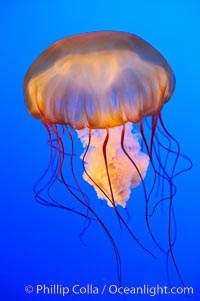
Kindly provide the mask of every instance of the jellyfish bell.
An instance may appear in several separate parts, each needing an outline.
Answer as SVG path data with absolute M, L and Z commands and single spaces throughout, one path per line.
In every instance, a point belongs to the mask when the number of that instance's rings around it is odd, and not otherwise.
M 76 129 L 89 128 L 93 129 L 98 128 L 109 128 L 121 125 L 129 121 L 135 123 L 139 122 L 143 118 L 149 115 L 154 115 L 158 113 L 171 96 L 175 85 L 174 75 L 170 67 L 162 55 L 149 44 L 142 39 L 132 34 L 121 32 L 112 32 L 106 31 L 77 35 L 60 40 L 49 47 L 39 56 L 31 66 L 28 71 L 25 78 L 24 86 L 26 105 L 30 114 L 36 118 L 47 120 L 50 123 L 68 124 Z
M 52 196 L 50 192 L 53 185 L 58 181 L 63 184 L 75 199 L 97 219 L 111 240 L 119 264 L 119 256 L 116 245 L 106 226 L 92 207 L 76 176 L 76 171 L 73 163 L 74 157 L 74 137 L 70 129 L 76 130 L 84 148 L 82 156 L 83 177 L 96 191 L 98 197 L 105 200 L 109 206 L 113 207 L 120 223 L 143 249 L 152 255 L 150 251 L 139 241 L 117 209 L 117 204 L 125 208 L 130 197 L 132 189 L 140 185 L 143 190 L 145 205 L 145 218 L 149 234 L 156 245 L 168 258 L 169 254 L 182 283 L 182 278 L 175 261 L 173 253 L 172 225 L 174 217 L 172 199 L 176 192 L 176 187 L 173 180 L 179 174 L 185 170 L 177 171 L 177 161 L 181 157 L 179 143 L 168 131 L 162 120 L 161 111 L 166 102 L 170 99 L 175 88 L 175 77 L 171 68 L 163 56 L 147 42 L 137 36 L 129 33 L 112 31 L 105 31 L 75 35 L 59 40 L 46 49 L 33 63 L 28 70 L 24 82 L 24 95 L 27 109 L 32 116 L 42 120 L 48 132 L 51 150 L 48 169 L 53 175 L 44 187 L 35 189 L 35 198 L 45 204 L 61 205 Z M 168 248 L 164 250 L 153 234 L 151 228 L 149 218 L 163 201 L 168 201 Z M 67 133 L 71 143 L 71 151 L 69 169 L 78 193 L 69 184 L 69 174 L 64 174 L 64 162 L 66 162 L 66 148 L 70 146 L 64 142 L 64 137 Z M 153 172 L 152 183 L 148 191 L 144 180 L 150 165 Z M 50 201 L 45 200 L 41 195 L 46 188 Z M 150 115 L 151 121 L 145 128 L 145 121 Z M 153 198 L 156 198 L 151 209 L 149 205 Z M 65 205 L 65 209 L 73 210 Z M 146 135 L 146 129 L 150 132 Z M 158 189 L 161 195 L 158 197 Z

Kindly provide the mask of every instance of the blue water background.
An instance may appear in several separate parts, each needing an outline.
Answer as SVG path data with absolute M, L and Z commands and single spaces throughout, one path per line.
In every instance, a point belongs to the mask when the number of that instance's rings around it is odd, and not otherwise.
M 105 284 L 117 284 L 115 256 L 109 240 L 97 223 L 92 223 L 84 238 L 87 246 L 81 244 L 79 235 L 83 227 L 84 219 L 60 209 L 42 206 L 35 202 L 33 194 L 33 186 L 47 165 L 49 152 L 47 144 L 47 134 L 41 123 L 29 116 L 24 105 L 23 88 L 23 78 L 30 64 L 48 45 L 61 38 L 73 34 L 107 29 L 132 32 L 142 37 L 153 45 L 166 57 L 176 74 L 177 84 L 173 99 L 164 107 L 163 114 L 166 126 L 179 141 L 182 151 L 192 159 L 194 165 L 193 170 L 177 178 L 178 193 L 174 200 L 178 235 L 174 250 L 177 261 L 186 284 L 194 287 L 195 293 L 188 300 L 200 300 L 200 221 L 199 214 L 200 210 L 199 175 L 200 168 L 199 151 L 200 140 L 199 93 L 200 79 L 199 75 L 200 63 L 199 57 L 200 49 L 200 2 L 196 0 L 186 1 L 158 1 L 154 0 L 128 1 L 66 1 L 62 0 L 52 1 L 25 1 L 21 0 L 15 1 L 8 0 L 0 4 L 1 40 L 1 81 L 1 149 L 1 236 L 0 301 L 51 300 L 148 300 L 187 300 L 184 296 L 161 295 L 153 297 L 149 295 L 132 296 L 108 295 L 58 295 L 26 294 L 25 289 L 26 285 L 44 284 L 49 285 L 57 284 L 65 286 L 92 284 L 101 288 Z M 122 278 L 124 286 L 149 285 L 168 285 L 166 277 L 164 256 L 160 256 L 158 260 L 153 259 L 139 248 L 126 232 L 121 233 L 118 223 L 111 220 L 114 216 L 110 209 L 103 203 L 97 207 L 107 222 L 118 245 L 121 256 L 123 269 Z M 87 185 L 86 192 L 94 202 L 99 202 L 91 188 Z M 172 266 L 172 280 L 178 286 L 178 279 Z

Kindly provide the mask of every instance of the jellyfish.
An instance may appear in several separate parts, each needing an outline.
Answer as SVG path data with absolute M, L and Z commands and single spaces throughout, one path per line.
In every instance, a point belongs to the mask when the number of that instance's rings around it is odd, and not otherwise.
M 143 192 L 143 199 L 145 203 L 145 218 L 149 234 L 158 249 L 166 255 L 168 262 L 170 257 L 182 283 L 182 277 L 174 257 L 173 248 L 176 238 L 173 228 L 176 228 L 173 205 L 173 199 L 177 190 L 174 180 L 177 175 L 191 168 L 191 165 L 183 170 L 178 169 L 178 162 L 180 158 L 187 159 L 180 151 L 179 143 L 168 131 L 163 121 L 161 113 L 164 106 L 170 99 L 175 88 L 175 76 L 170 66 L 163 56 L 153 47 L 143 39 L 131 33 L 112 31 L 103 31 L 76 35 L 59 40 L 46 49 L 33 63 L 28 70 L 24 82 L 24 93 L 27 110 L 34 117 L 42 121 L 49 135 L 50 155 L 49 165 L 34 189 L 36 199 L 46 205 L 57 206 L 74 212 L 87 218 L 90 213 L 93 219 L 97 220 L 110 238 L 115 252 L 118 264 L 118 274 L 121 274 L 120 257 L 116 244 L 107 227 L 93 207 L 94 200 L 89 200 L 76 174 L 80 172 L 75 166 L 74 162 L 75 154 L 75 135 L 79 138 L 83 146 L 83 152 L 81 156 L 83 179 L 94 188 L 98 199 L 102 199 L 115 211 L 120 227 L 124 227 L 142 248 L 154 257 L 154 255 L 136 236 L 120 213 L 119 207 L 126 209 L 128 202 L 131 202 L 131 196 L 135 189 L 140 186 Z M 168 205 L 168 246 L 164 250 L 151 229 L 150 219 L 164 202 Z M 73 200 L 78 202 L 80 206 L 86 209 L 87 213 L 62 204 L 51 195 L 51 188 L 58 182 L 67 189 Z M 49 171 L 51 175 L 42 187 L 38 186 L 40 182 L 45 180 Z M 73 179 L 75 187 L 69 184 L 69 173 Z M 45 189 L 49 198 L 42 197 Z M 150 172 L 150 185 L 146 180 Z M 69 142 L 64 141 L 68 135 Z

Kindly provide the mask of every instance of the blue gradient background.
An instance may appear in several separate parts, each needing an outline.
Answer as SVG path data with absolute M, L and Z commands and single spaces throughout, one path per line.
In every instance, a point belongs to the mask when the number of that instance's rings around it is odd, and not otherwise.
M 80 242 L 79 235 L 83 227 L 83 219 L 59 209 L 48 208 L 36 203 L 33 196 L 33 185 L 46 167 L 48 160 L 47 134 L 41 123 L 28 115 L 24 104 L 23 91 L 23 80 L 26 70 L 39 53 L 56 40 L 69 35 L 83 32 L 107 29 L 132 32 L 142 37 L 156 47 L 169 61 L 176 75 L 177 85 L 173 98 L 165 107 L 163 113 L 167 127 L 179 141 L 183 152 L 192 159 L 194 165 L 193 170 L 180 176 L 176 182 L 179 189 L 174 201 L 178 230 L 178 238 L 174 251 L 186 284 L 194 287 L 196 293 L 187 300 L 200 300 L 200 226 L 199 211 L 200 207 L 199 186 L 199 137 L 200 122 L 199 113 L 199 95 L 200 13 L 200 2 L 196 0 L 187 1 L 171 0 L 167 1 L 149 0 L 133 1 L 66 1 L 62 0 L 52 1 L 25 1 L 21 0 L 15 1 L 8 0 L 1 4 L 0 20 L 1 24 L 1 70 L 0 74 L 1 94 L 1 196 L 1 240 L 0 301 L 53 300 L 153 300 L 186 300 L 185 296 L 134 296 L 104 295 L 71 295 L 66 296 L 36 295 L 34 292 L 28 296 L 24 291 L 25 285 L 47 284 L 62 284 L 68 286 L 76 283 L 82 285 L 89 283 L 99 286 L 106 284 L 117 283 L 115 257 L 110 243 L 105 234 L 97 224 L 93 223 L 84 237 L 88 247 L 84 247 Z M 123 266 L 123 286 L 150 285 L 168 285 L 166 278 L 164 257 L 156 261 L 151 258 L 136 245 L 125 232 L 121 233 L 117 223 L 111 221 L 112 215 L 111 210 L 104 204 L 97 208 L 104 216 L 118 244 Z M 95 195 L 92 189 L 88 187 L 87 193 L 94 199 Z M 172 278 L 177 283 L 176 274 Z

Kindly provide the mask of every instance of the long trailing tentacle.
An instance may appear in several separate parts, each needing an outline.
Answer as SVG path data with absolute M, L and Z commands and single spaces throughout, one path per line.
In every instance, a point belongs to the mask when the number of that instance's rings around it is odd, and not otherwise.
M 150 162 L 152 162 L 152 156 L 150 151 L 150 147 L 149 146 L 146 138 L 144 132 L 143 124 L 143 120 L 141 120 L 139 125 L 140 129 L 140 133 L 142 137 L 143 147 L 144 148 L 146 148 L 147 153 L 150 159 Z M 154 177 L 153 175 L 153 180 L 150 191 L 149 191 L 147 199 L 150 200 L 152 194 L 154 190 L 154 188 L 156 184 L 157 178 L 159 178 L 155 168 L 153 165 Z
M 158 135 L 152 126 L 152 134 L 154 133 L 155 143 L 150 142 L 150 147 L 148 148 L 147 142 L 143 131 L 141 131 L 144 143 L 148 152 L 151 156 L 151 161 L 154 172 L 162 179 L 161 198 L 154 206 L 150 216 L 153 216 L 154 213 L 159 204 L 163 204 L 164 200 L 169 202 L 168 209 L 168 249 L 166 253 L 166 266 L 167 276 L 170 284 L 169 267 L 169 256 L 171 257 L 174 267 L 182 285 L 184 286 L 184 281 L 176 261 L 173 248 L 176 241 L 177 235 L 177 231 L 175 215 L 173 205 L 173 199 L 176 193 L 177 189 L 173 181 L 175 177 L 184 172 L 192 168 L 192 163 L 190 159 L 180 153 L 180 146 L 178 142 L 169 132 L 166 128 L 162 119 L 161 112 L 156 118 L 156 124 L 158 120 L 161 127 L 157 126 Z M 189 167 L 182 169 L 177 172 L 177 165 L 180 158 L 186 159 L 189 163 Z M 164 182 L 168 183 L 169 194 L 166 196 L 164 196 Z M 160 153 L 160 149 L 165 150 L 165 156 L 164 160 L 161 160 Z M 168 144 L 167 146 L 161 142 L 161 139 L 159 138 L 158 134 L 166 140 Z M 173 163 L 171 167 L 168 163 L 170 155 L 173 155 Z M 171 147 L 173 141 L 175 145 L 175 149 Z M 156 159 L 158 165 L 158 169 L 156 166 L 154 160 Z M 154 117 L 152 117 L 153 120 L 152 125 L 154 125 Z M 156 149 L 156 142 L 158 147 Z M 153 151 L 149 151 L 150 148 Z M 154 153 L 155 158 L 153 158 Z
M 193 164 L 190 158 L 186 156 L 185 155 L 180 153 L 180 146 L 178 142 L 169 132 L 166 128 L 162 119 L 162 115 L 160 113 L 159 118 L 160 122 L 163 129 L 166 134 L 167 135 L 174 141 L 177 146 L 179 150 L 179 157 L 180 157 L 186 160 L 189 164 L 189 166 L 188 167 L 181 170 L 175 173 L 175 168 L 176 166 L 174 167 L 173 174 L 173 178 L 174 178 L 180 174 L 184 172 L 188 171 L 192 169 Z M 170 151 L 173 153 L 174 153 L 174 151 Z M 178 159 L 178 157 L 176 161 L 177 163 Z
M 59 151 L 60 161 L 59 172 L 63 183 L 68 191 L 69 191 L 78 202 L 92 214 L 101 226 L 104 231 L 107 235 L 110 240 L 114 250 L 116 258 L 117 266 L 117 271 L 119 283 L 121 284 L 121 260 L 119 252 L 116 244 L 112 236 L 107 228 L 101 219 L 98 215 L 92 208 L 92 207 L 85 202 L 86 201 L 82 199 L 77 195 L 75 193 L 69 186 L 65 179 L 64 175 L 63 174 L 64 154 L 65 153 L 64 148 L 64 144 L 62 140 L 59 135 L 58 131 L 55 129 L 54 128 L 55 133 L 60 145 L 61 149 L 60 153 Z M 71 166 L 73 177 L 76 178 L 73 164 L 73 161 L 71 161 Z M 78 180 L 76 179 L 76 180 L 74 179 L 76 181 Z
M 86 200 L 82 200 L 75 192 L 74 187 L 71 187 L 66 181 L 63 174 L 62 170 L 64 162 L 64 158 L 66 154 L 64 149 L 64 145 L 62 139 L 59 134 L 58 129 L 56 125 L 51 125 L 44 123 L 45 127 L 47 130 L 49 136 L 50 152 L 50 157 L 48 165 L 44 173 L 37 182 L 34 187 L 35 199 L 40 203 L 47 206 L 57 207 L 66 210 L 73 212 L 90 220 L 98 221 L 110 240 L 114 250 L 116 258 L 117 264 L 117 271 L 119 283 L 121 283 L 121 261 L 119 252 L 115 242 L 106 226 L 105 226 L 103 222 L 93 209 L 87 204 Z M 50 191 L 57 180 L 61 181 L 65 186 L 72 196 L 90 212 L 94 217 L 89 217 L 87 215 L 72 208 L 70 208 L 58 202 L 52 195 Z M 45 179 L 49 171 L 50 169 L 52 174 L 50 179 L 47 182 L 42 188 L 38 189 L 38 185 Z M 53 138 L 52 140 L 51 128 L 54 133 L 56 137 L 57 145 L 52 148 L 52 144 Z M 57 165 L 53 171 L 52 169 L 52 163 L 55 158 L 53 154 L 53 148 L 55 152 L 55 156 L 57 156 Z M 41 196 L 42 192 L 47 190 L 49 201 L 45 199 L 45 198 Z M 74 174 L 73 162 L 71 166 Z
M 43 198 L 42 198 L 41 194 L 49 185 L 52 181 L 53 179 L 53 175 L 47 182 L 47 183 L 40 188 L 38 188 L 39 184 L 45 179 L 48 173 L 50 168 L 51 168 L 52 158 L 53 158 L 52 149 L 51 144 L 52 146 L 52 138 L 51 134 L 50 129 L 47 123 L 44 122 L 44 125 L 47 131 L 49 137 L 50 145 L 50 154 L 49 161 L 47 167 L 43 173 L 40 177 L 35 184 L 33 188 L 34 190 L 34 194 L 36 201 L 44 205 L 49 206 L 51 205 L 48 201 Z
M 173 140 L 177 146 L 177 152 L 175 152 L 175 159 L 172 170 L 170 178 L 170 201 L 168 211 L 169 218 L 168 229 L 168 234 L 169 248 L 167 256 L 167 263 L 168 265 L 169 255 L 170 255 L 176 271 L 178 275 L 182 285 L 185 286 L 184 280 L 177 264 L 174 253 L 173 248 L 175 242 L 176 241 L 172 239 L 172 221 L 173 219 L 176 226 L 175 219 L 173 205 L 173 199 L 172 182 L 174 177 L 183 172 L 187 170 L 192 168 L 192 163 L 190 159 L 188 157 L 187 159 L 190 164 L 189 168 L 183 170 L 178 172 L 179 173 L 175 173 L 178 160 L 181 154 L 180 153 L 180 146 L 178 142 L 169 132 L 166 128 L 164 124 L 160 113 L 159 119 L 163 130 L 165 134 Z
M 149 201 L 149 197 L 147 194 L 147 192 L 145 184 L 143 178 L 139 169 L 137 165 L 131 157 L 125 148 L 124 144 L 125 130 L 125 125 L 123 125 L 121 135 L 121 146 L 124 153 L 131 162 L 136 170 L 140 178 L 142 185 L 144 193 L 145 203 L 146 208 L 145 211 L 145 218 L 147 227 L 151 237 L 154 242 L 159 249 L 164 253 L 166 253 L 162 247 L 159 244 L 156 240 L 153 234 L 149 223 L 148 206 Z
M 177 190 L 176 186 L 173 181 L 173 175 L 176 169 L 176 164 L 177 166 L 178 159 L 180 156 L 180 147 L 178 143 L 177 146 L 177 150 L 172 149 L 172 139 L 165 133 L 161 130 L 159 126 L 157 126 L 157 130 L 162 138 L 162 136 L 167 140 L 168 146 L 164 146 L 157 134 L 155 134 L 155 141 L 157 142 L 157 146 L 162 149 L 165 150 L 166 154 L 163 164 L 158 151 L 157 153 L 156 144 L 154 144 L 154 152 L 160 169 L 163 173 L 163 175 L 166 174 L 167 176 L 170 189 L 169 195 L 165 197 L 164 196 L 164 179 L 163 177 L 162 184 L 161 197 L 159 201 L 155 204 L 154 208 L 153 208 L 151 216 L 154 214 L 155 210 L 158 206 L 160 204 L 163 206 L 164 201 L 170 201 L 171 198 L 174 198 L 175 194 L 176 194 Z M 172 241 L 171 242 L 172 247 L 175 243 L 177 237 L 176 222 L 174 211 L 172 206 L 172 216 L 171 214 L 173 224 L 174 226 L 174 238 L 170 240 Z M 173 163 L 171 172 L 167 171 L 168 165 L 168 161 L 171 154 L 175 156 Z M 162 115 L 159 115 L 159 121 L 161 116 Z
M 164 189 L 164 181 L 169 184 L 170 180 L 170 176 L 167 171 L 167 168 L 166 168 L 168 156 L 171 149 L 167 148 L 166 151 L 167 151 L 167 155 L 163 164 L 160 158 L 160 156 L 156 149 L 155 144 L 154 142 L 152 146 L 152 150 L 150 153 L 150 148 L 147 141 L 142 125 L 140 125 L 140 129 L 143 141 L 146 147 L 147 153 L 149 154 L 151 163 L 154 173 L 155 174 L 157 175 L 157 179 L 161 178 L 162 180 L 162 189 Z M 162 204 L 163 201 L 171 199 L 169 195 L 165 197 L 163 195 L 163 190 L 161 194 L 161 200 L 157 201 L 152 210 L 149 214 L 149 216 L 153 216 L 154 213 L 159 204 Z M 155 131 L 153 129 L 153 132 L 155 136 L 155 141 L 161 146 L 163 145 L 161 144 L 160 144 Z M 173 190 L 172 194 L 175 195 L 176 191 L 176 187 L 173 183 L 171 183 Z M 154 181 L 149 196 L 151 195 L 153 191 L 156 184 L 156 181 Z M 158 163 L 158 168 L 156 165 L 154 161 L 155 161 L 153 157 L 153 152 L 156 157 L 156 159 Z M 152 117 L 152 125 L 154 122 L 154 117 Z M 156 124 L 158 119 L 159 118 L 156 118 Z M 152 139 L 151 142 L 152 144 Z
M 55 148 L 52 148 L 52 142 L 53 140 L 51 132 L 52 125 L 50 125 L 45 122 L 43 122 L 46 129 L 49 137 L 50 153 L 49 163 L 48 163 L 47 167 L 42 175 L 36 183 L 35 182 L 34 189 L 34 193 L 36 201 L 43 205 L 58 208 L 72 212 L 76 214 L 85 218 L 87 217 L 90 220 L 95 220 L 94 218 L 90 217 L 89 217 L 83 213 L 73 208 L 68 207 L 57 201 L 52 195 L 51 190 L 54 185 L 59 178 L 58 176 L 59 170 L 59 159 L 56 161 L 58 161 L 56 165 L 55 169 L 52 170 L 52 166 L 54 161 L 56 160 L 56 156 L 58 156 L 59 152 L 59 148 L 58 144 Z M 39 187 L 46 177 L 50 170 L 51 170 L 51 176 L 49 180 L 40 188 Z M 47 191 L 48 199 L 42 196 L 43 191 Z M 72 188 L 70 189 L 74 189 L 74 187 Z
M 158 132 L 159 133 L 167 140 L 168 147 L 167 145 L 166 149 L 165 149 L 167 153 L 164 159 L 164 164 L 163 162 L 164 170 L 165 172 L 168 163 L 170 152 L 172 148 L 172 144 L 171 141 L 168 136 L 162 134 L 164 133 L 160 130 L 160 129 L 159 125 L 157 125 L 154 138 L 156 143 L 154 143 L 154 151 L 156 151 L 156 145 L 158 149 L 157 153 L 158 153 L 157 157 L 161 159 L 159 160 L 162 161 L 162 152 L 163 146 L 158 136 Z M 164 187 L 165 183 L 164 172 L 162 172 L 161 167 L 159 163 L 158 169 L 158 173 L 160 174 L 162 173 L 163 175 L 163 177 L 157 177 L 157 184 L 156 197 L 159 197 L 159 192 L 161 189 L 161 200 L 165 199 L 164 198 Z M 146 117 L 145 121 L 148 128 L 151 132 L 151 127 L 149 123 L 147 118 Z M 163 203 L 164 202 L 161 202 L 161 206 Z M 163 208 L 162 209 L 163 211 Z
M 90 204 L 90 201 L 86 194 L 85 193 L 82 189 L 76 177 L 74 172 L 74 168 L 72 168 L 71 169 L 73 178 L 75 182 L 77 189 L 81 194 L 84 200 L 88 206 L 89 208 Z M 75 153 L 74 150 L 74 143 L 72 134 L 68 125 L 66 125 L 66 128 L 68 135 L 70 139 L 71 145 L 70 162 L 70 166 L 72 167 L 73 165 L 73 161 Z M 86 244 L 83 239 L 83 237 L 85 233 L 90 226 L 90 224 L 91 220 L 87 218 L 84 221 L 84 227 L 80 234 L 80 239 L 84 246 L 85 245 L 86 247 Z M 87 211 L 86 216 L 88 216 L 89 212 L 88 208 Z
M 163 190 L 164 188 L 164 181 L 167 181 L 169 189 L 169 193 L 168 196 L 164 197 L 163 196 L 164 191 L 162 190 L 161 197 L 161 198 L 156 204 L 153 209 L 153 213 L 155 212 L 155 208 L 159 205 L 157 204 L 163 204 L 164 201 L 169 201 L 168 214 L 168 245 L 169 247 L 166 253 L 166 267 L 167 277 L 170 284 L 169 267 L 169 254 L 174 255 L 170 253 L 172 253 L 173 247 L 176 241 L 177 234 L 176 221 L 173 206 L 172 200 L 176 193 L 176 187 L 173 182 L 172 180 L 174 171 L 177 163 L 180 151 L 180 149 L 178 146 L 177 151 L 174 152 L 175 158 L 173 163 L 172 172 L 167 171 L 167 166 L 169 155 L 172 149 L 171 146 L 171 141 L 167 138 L 168 142 L 170 141 L 169 145 L 169 147 L 166 147 L 166 156 L 163 164 L 162 162 L 159 153 L 156 148 L 156 144 L 153 145 L 153 149 L 155 157 L 158 163 L 158 166 L 159 174 L 162 173 L 161 175 L 162 179 L 162 188 Z M 182 283 L 182 278 L 177 265 L 175 258 L 174 257 L 173 263 L 181 281 Z M 155 139 L 158 145 L 162 147 L 162 144 L 160 144 L 160 140 L 155 133 Z M 172 237 L 172 231 L 174 235 L 173 239 Z M 173 225 L 173 232 L 172 229 L 172 223 Z M 152 161 L 154 160 L 152 156 Z

